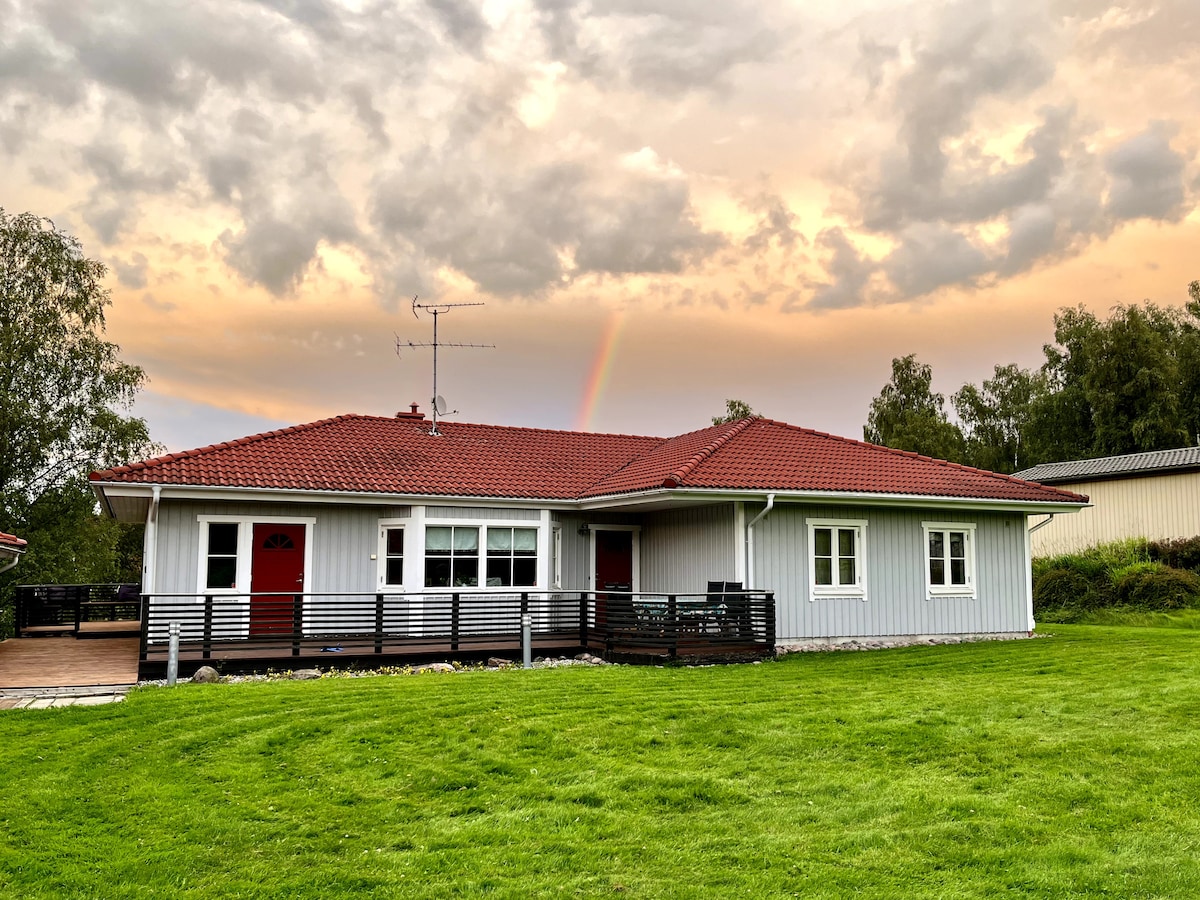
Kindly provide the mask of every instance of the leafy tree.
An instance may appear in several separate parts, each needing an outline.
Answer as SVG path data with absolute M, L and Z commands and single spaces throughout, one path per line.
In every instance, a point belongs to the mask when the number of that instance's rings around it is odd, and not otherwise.
M 105 309 L 112 302 L 103 284 L 105 266 L 84 256 L 79 242 L 48 220 L 28 213 L 8 217 L 0 208 L 0 530 L 16 533 L 30 542 L 19 569 L 3 577 L 9 586 L 17 580 L 107 580 L 117 576 L 120 526 L 98 517 L 87 477 L 89 471 L 127 462 L 153 453 L 144 420 L 123 414 L 146 379 L 142 369 L 119 360 L 117 345 L 104 339 Z
M 1047 394 L 1046 379 L 1043 374 L 1022 369 L 1014 364 L 995 366 L 993 378 L 983 381 L 981 388 L 968 384 L 954 394 L 952 400 L 964 432 L 966 460 L 973 466 L 997 472 L 1011 473 L 1030 465 L 1027 443 L 1033 407 Z
M 712 422 L 713 426 L 738 421 L 742 419 L 759 415 L 746 402 L 734 399 L 726 399 L 726 413 L 721 416 L 713 417 Z
M 963 459 L 964 441 L 960 429 L 948 420 L 945 410 L 945 397 L 931 390 L 932 370 L 930 366 L 917 361 L 915 354 L 892 360 L 892 378 L 871 403 L 863 437 L 869 442 L 915 452 L 937 458 L 958 461 Z

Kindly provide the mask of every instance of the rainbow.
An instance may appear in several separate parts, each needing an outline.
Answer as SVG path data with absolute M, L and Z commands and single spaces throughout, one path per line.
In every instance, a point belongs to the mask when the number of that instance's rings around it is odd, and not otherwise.
M 620 311 L 613 310 L 601 336 L 588 378 L 576 426 L 576 431 L 590 431 L 597 404 L 610 376 L 615 355 L 614 350 L 623 320 Z

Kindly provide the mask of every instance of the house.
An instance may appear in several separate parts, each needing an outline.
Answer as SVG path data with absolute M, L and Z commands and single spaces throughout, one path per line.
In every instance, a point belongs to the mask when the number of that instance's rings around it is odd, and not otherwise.
M 494 597 L 625 592 L 639 598 L 705 594 L 713 589 L 771 591 L 774 596 L 774 637 L 781 641 L 891 636 L 1026 634 L 1032 627 L 1028 517 L 1077 511 L 1087 499 L 1067 491 L 756 417 L 665 438 L 439 422 L 436 431 L 415 406 L 393 417 L 345 415 L 93 473 L 91 482 L 105 512 L 124 522 L 146 522 L 144 591 L 151 599 L 174 597 L 179 609 L 239 603 L 244 611 L 225 636 L 250 636 L 270 628 L 271 609 L 255 612 L 253 594 L 295 592 L 297 623 L 303 614 L 299 595 L 379 595 L 378 631 L 386 617 L 417 634 L 440 597 L 481 607 Z M 347 607 L 341 630 L 370 626 Z M 384 594 L 405 604 L 384 610 Z
M 1054 517 L 1032 534 L 1034 555 L 1041 556 L 1072 552 L 1102 543 L 1137 537 L 1155 540 L 1200 536 L 1200 446 L 1083 460 L 1042 464 L 1017 473 L 1017 477 L 1089 495 L 1092 505 L 1076 516 Z
M 8 533 L 0 532 L 0 574 L 16 566 L 27 545 L 26 541 Z

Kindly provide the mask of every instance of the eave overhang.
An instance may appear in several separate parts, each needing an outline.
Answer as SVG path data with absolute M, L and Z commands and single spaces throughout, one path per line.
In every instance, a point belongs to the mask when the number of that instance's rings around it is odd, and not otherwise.
M 777 503 L 833 503 L 872 507 L 947 508 L 985 510 L 1028 514 L 1069 513 L 1091 506 L 1089 502 L 1039 501 L 904 494 L 835 491 L 737 490 L 669 488 L 568 500 L 554 498 L 329 491 L 304 491 L 291 489 L 161 484 L 161 499 L 285 502 L 382 506 L 411 505 L 460 505 L 592 511 L 608 509 L 645 510 L 728 502 L 764 502 L 768 493 L 774 493 Z M 114 518 L 123 519 L 114 508 L 114 502 L 128 510 L 144 506 L 141 519 L 126 513 L 123 521 L 143 521 L 156 485 L 149 483 L 95 481 L 91 484 L 104 510 Z

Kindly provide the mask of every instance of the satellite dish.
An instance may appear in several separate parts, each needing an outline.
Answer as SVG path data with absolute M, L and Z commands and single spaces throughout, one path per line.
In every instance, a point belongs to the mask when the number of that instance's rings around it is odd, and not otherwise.
M 447 404 L 445 400 L 441 395 L 437 395 L 434 400 L 434 407 L 438 415 L 445 415 L 447 410 Z

